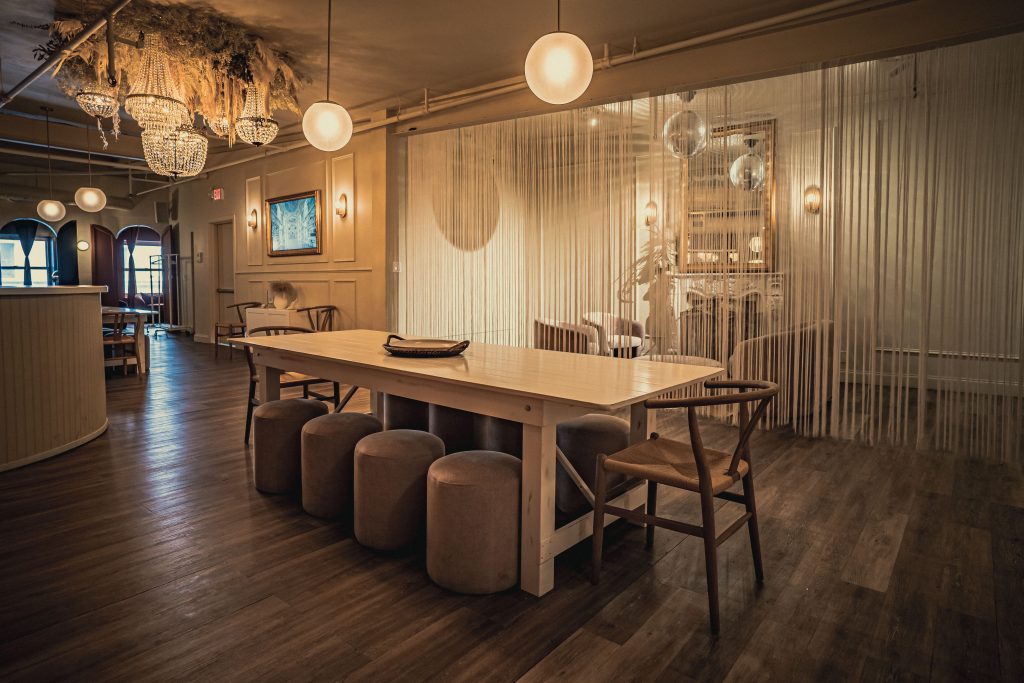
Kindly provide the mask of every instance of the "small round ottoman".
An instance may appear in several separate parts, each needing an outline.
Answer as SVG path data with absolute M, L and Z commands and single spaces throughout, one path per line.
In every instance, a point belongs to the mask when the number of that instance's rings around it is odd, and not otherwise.
M 340 517 L 351 510 L 353 490 L 353 455 L 357 443 L 366 436 L 381 431 L 382 426 L 379 420 L 372 416 L 364 414 L 343 412 L 324 415 L 308 422 L 302 429 L 301 475 L 302 507 L 310 515 L 331 519 Z
M 469 450 L 476 448 L 474 436 L 476 415 L 474 413 L 433 404 L 429 404 L 429 431 L 442 439 L 445 444 L 446 452 L 451 453 Z
M 589 414 L 559 423 L 556 429 L 556 444 L 593 492 L 596 485 L 597 467 L 597 456 L 602 453 L 609 456 L 629 446 L 630 424 L 625 420 L 607 415 Z M 592 510 L 589 503 L 560 465 L 556 473 L 556 510 L 571 519 Z M 607 477 L 607 499 L 610 500 L 619 495 L 628 487 L 628 479 L 624 475 L 608 472 Z
M 301 435 L 303 427 L 308 421 L 326 414 L 328 409 L 324 403 L 309 399 L 288 399 L 267 402 L 255 408 L 253 415 L 253 470 L 255 487 L 261 492 L 274 494 L 297 493 L 300 485 Z
M 385 430 L 407 429 L 427 431 L 429 427 L 429 404 L 424 402 L 388 394 L 384 398 L 384 417 L 383 422 Z
M 367 435 L 356 446 L 354 456 L 354 494 L 353 523 L 355 537 L 360 544 L 377 550 L 390 551 L 408 547 L 422 535 L 426 513 L 426 490 L 427 472 L 433 462 L 444 455 L 444 444 L 439 437 L 423 431 L 403 429 L 395 429 Z
M 458 593 L 483 594 L 501 591 L 516 586 L 518 573 L 521 472 L 521 461 L 511 455 L 489 451 L 468 451 L 448 455 L 434 462 L 429 469 L 427 480 L 427 572 L 431 579 L 441 587 Z

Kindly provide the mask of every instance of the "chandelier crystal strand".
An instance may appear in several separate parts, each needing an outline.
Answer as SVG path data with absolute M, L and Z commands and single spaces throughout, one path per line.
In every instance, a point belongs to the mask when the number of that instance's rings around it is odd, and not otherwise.
M 150 168 L 157 174 L 177 178 L 194 176 L 201 172 L 205 165 L 208 148 L 208 140 L 198 129 L 191 125 L 185 125 L 172 130 L 156 129 L 143 130 L 142 139 L 144 156 Z
M 143 58 L 137 72 L 131 78 L 131 91 L 125 100 L 125 110 L 131 116 L 145 129 L 155 127 L 171 129 L 192 124 L 188 108 L 182 100 L 179 86 L 170 68 L 168 56 L 161 38 L 157 35 L 147 35 L 143 48 Z
M 278 123 L 272 118 L 267 116 L 266 103 L 266 92 L 260 85 L 252 84 L 245 89 L 245 102 L 242 115 L 235 123 L 236 135 L 244 141 L 257 146 L 267 144 L 275 139 L 279 129 Z

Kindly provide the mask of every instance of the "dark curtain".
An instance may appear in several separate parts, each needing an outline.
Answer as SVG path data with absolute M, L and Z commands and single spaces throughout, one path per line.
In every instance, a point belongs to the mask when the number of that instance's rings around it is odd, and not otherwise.
M 60 285 L 80 285 L 79 274 L 79 253 L 77 249 L 77 222 L 73 220 L 64 224 L 58 232 L 56 244 L 57 266 L 58 281 Z
M 37 233 L 37 225 L 34 221 L 20 220 L 14 222 L 14 231 L 18 238 L 24 253 L 24 286 L 32 286 L 31 267 L 29 255 L 34 245 Z
M 137 292 L 136 270 L 135 269 L 134 251 L 139 234 L 139 228 L 133 227 L 126 230 L 124 236 L 125 243 L 127 246 L 129 256 L 128 263 L 128 281 L 127 294 L 129 302 L 134 302 Z

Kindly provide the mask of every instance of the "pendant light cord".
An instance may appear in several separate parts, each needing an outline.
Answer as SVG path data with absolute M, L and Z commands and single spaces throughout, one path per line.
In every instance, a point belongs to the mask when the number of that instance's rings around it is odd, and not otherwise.
M 556 0 L 556 31 L 559 32 L 561 31 L 560 26 L 560 14 L 561 16 L 560 7 L 561 3 L 560 0 Z
M 327 54 L 326 77 L 326 100 L 330 102 L 331 68 L 331 33 L 333 0 L 328 0 L 327 38 Z
M 49 108 L 43 107 L 46 121 L 47 160 L 48 164 L 48 172 L 49 194 L 52 200 L 53 193 L 52 184 L 52 173 L 51 150 L 50 132 L 49 125 Z

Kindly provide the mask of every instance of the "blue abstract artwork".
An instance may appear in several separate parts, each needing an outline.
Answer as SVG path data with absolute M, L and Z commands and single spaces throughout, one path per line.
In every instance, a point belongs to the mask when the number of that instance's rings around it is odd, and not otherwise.
M 302 253 L 320 253 L 319 204 L 319 193 L 312 192 L 301 195 L 297 195 L 268 201 L 268 209 L 269 251 L 271 255 L 280 255 Z

